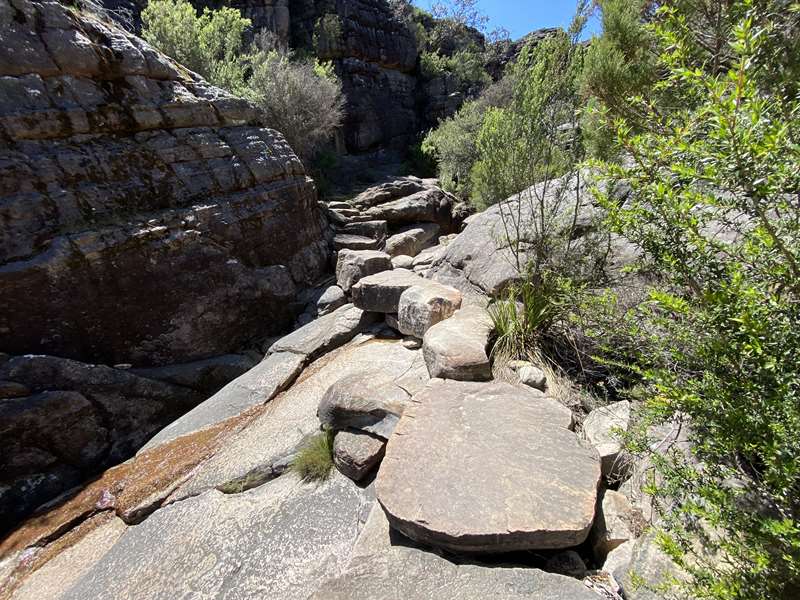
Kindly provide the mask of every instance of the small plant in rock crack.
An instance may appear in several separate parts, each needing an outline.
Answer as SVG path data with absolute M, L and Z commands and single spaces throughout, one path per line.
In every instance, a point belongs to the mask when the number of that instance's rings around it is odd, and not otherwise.
M 324 481 L 329 477 L 333 466 L 333 450 L 334 430 L 327 429 L 308 439 L 293 461 L 291 467 L 304 481 Z

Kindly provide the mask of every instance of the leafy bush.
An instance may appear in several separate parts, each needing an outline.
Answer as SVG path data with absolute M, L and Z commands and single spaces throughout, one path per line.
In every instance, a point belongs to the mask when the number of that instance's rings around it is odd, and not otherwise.
M 333 451 L 334 431 L 326 430 L 310 438 L 303 447 L 292 462 L 291 469 L 297 473 L 302 479 L 321 481 L 329 477 L 333 467 Z
M 630 183 L 632 194 L 624 206 L 600 195 L 610 213 L 609 225 L 644 250 L 643 265 L 661 281 L 639 313 L 640 322 L 631 334 L 650 349 L 630 367 L 640 373 L 649 393 L 644 412 L 645 424 L 665 422 L 680 417 L 690 419 L 693 454 L 703 467 L 695 468 L 682 456 L 668 456 L 658 462 L 665 479 L 662 501 L 668 503 L 661 539 L 664 549 L 694 577 L 687 585 L 697 598 L 734 599 L 795 599 L 800 591 L 800 290 L 800 170 L 800 101 L 792 91 L 791 69 L 776 70 L 772 50 L 785 47 L 787 32 L 795 36 L 798 4 L 739 0 L 724 6 L 724 43 L 710 61 L 708 49 L 698 49 L 691 13 L 671 7 L 661 8 L 652 30 L 661 52 L 658 67 L 667 75 L 653 86 L 658 98 L 670 98 L 669 104 L 658 105 L 652 98 L 628 100 L 631 118 L 615 122 L 619 145 L 631 159 L 627 165 L 599 164 L 610 180 L 623 179 Z
M 291 54 L 273 51 L 259 53 L 253 57 L 252 74 L 249 83 L 252 99 L 264 112 L 270 126 L 283 133 L 292 148 L 306 161 L 310 161 L 331 136 L 342 120 L 344 102 L 339 81 L 329 68 L 311 61 L 293 61 Z
M 151 0 L 142 13 L 143 30 L 142 35 L 144 39 L 191 70 L 196 72 L 213 84 L 240 94 L 245 85 L 246 57 L 244 50 L 244 32 L 250 25 L 250 21 L 241 17 L 238 10 L 228 8 L 212 11 L 206 8 L 199 17 L 193 6 L 184 0 Z
M 144 38 L 165 53 L 217 85 L 249 99 L 262 109 L 269 125 L 282 133 L 294 150 L 309 166 L 317 153 L 332 137 L 343 118 L 343 98 L 340 85 L 331 63 L 296 57 L 291 53 L 278 48 L 275 36 L 261 32 L 248 54 L 244 50 L 244 34 L 251 21 L 241 18 L 238 10 L 226 8 L 215 11 L 205 9 L 201 17 L 187 0 L 152 0 L 142 14 Z

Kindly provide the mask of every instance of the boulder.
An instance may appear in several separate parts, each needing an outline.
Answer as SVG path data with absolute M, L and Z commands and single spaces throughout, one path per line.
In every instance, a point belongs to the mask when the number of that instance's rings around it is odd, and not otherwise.
M 414 541 L 456 552 L 497 553 L 520 550 L 566 549 L 580 544 L 586 539 L 593 524 L 601 464 L 595 451 L 568 429 L 573 419 L 570 411 L 554 400 L 527 394 L 526 389 L 503 383 L 475 383 L 433 380 L 424 391 L 413 397 L 388 445 L 376 483 L 376 494 L 393 527 Z
M 603 563 L 602 570 L 610 575 L 617 587 L 617 591 L 621 590 L 620 582 L 623 578 L 629 567 L 632 557 L 635 540 L 629 540 L 618 546 L 610 552 Z
M 491 319 L 485 310 L 479 307 L 464 307 L 456 312 L 452 317 L 433 326 L 425 333 L 423 341 L 423 352 L 431 378 L 452 379 L 466 381 L 487 381 L 492 379 L 492 371 L 487 351 L 487 347 L 493 328 Z
M 600 563 L 614 550 L 626 542 L 635 538 L 637 525 L 642 525 L 637 518 L 627 498 L 621 493 L 611 490 L 605 490 L 599 500 L 597 514 L 591 534 L 592 545 L 596 557 Z
M 389 378 L 377 371 L 368 370 L 363 373 L 343 378 L 331 385 L 321 400 L 317 414 L 321 423 L 336 430 L 351 428 L 365 431 L 388 439 L 398 422 L 408 404 L 410 397 L 409 393 Z
M 353 550 L 350 560 L 343 572 L 322 583 L 316 593 L 311 596 L 311 600 L 404 600 L 409 599 L 468 600 L 488 599 L 509 600 L 597 600 L 597 596 L 577 580 L 531 568 L 515 568 L 450 560 L 426 549 L 419 549 L 392 529 L 382 509 L 377 505 L 372 510 Z
M 139 452 L 144 452 L 182 436 L 193 433 L 241 414 L 249 408 L 269 402 L 279 393 L 288 388 L 301 372 L 306 362 L 305 355 L 290 352 L 276 352 L 269 355 L 248 372 L 236 379 L 205 401 L 158 432 Z
M 307 362 L 315 359 L 325 353 L 351 340 L 357 334 L 365 330 L 377 321 L 375 316 L 356 307 L 351 304 L 347 304 L 333 312 L 314 321 L 279 340 L 270 347 L 268 354 L 287 352 L 304 356 Z
M 336 575 L 344 566 L 362 526 L 364 507 L 370 503 L 371 489 L 361 489 L 341 475 L 335 473 L 325 483 L 305 485 L 290 473 L 258 488 L 238 494 L 226 494 L 213 490 L 160 509 L 139 525 L 127 529 L 104 555 L 76 581 L 63 591 L 62 600 L 134 597 L 143 600 L 183 597 L 279 598 L 283 600 L 306 600 L 323 580 Z
M 386 443 L 384 439 L 359 430 L 345 430 L 337 432 L 334 440 L 333 453 L 333 460 L 336 467 L 341 473 L 356 482 L 361 481 L 379 463 L 383 456 Z
M 622 566 L 614 570 L 614 578 L 621 587 L 627 600 L 664 600 L 669 597 L 668 592 L 659 590 L 660 586 L 670 586 L 673 581 L 686 581 L 688 575 L 663 552 L 657 544 L 655 532 L 649 532 L 637 539 L 633 544 L 630 561 L 626 567 Z
M 296 294 L 324 274 L 330 253 L 324 216 L 319 207 L 313 182 L 281 134 L 268 129 L 255 107 L 211 85 L 105 18 L 55 1 L 15 0 L 0 7 L 0 128 L 3 132 L 0 186 L 0 334 L 4 351 L 17 355 L 32 353 L 64 357 L 88 363 L 131 364 L 141 367 L 186 363 L 235 352 L 256 338 L 285 333 L 297 317 Z
M 580 555 L 576 552 L 572 550 L 568 550 L 556 554 L 548 559 L 545 567 L 548 572 L 555 573 L 566 576 L 581 579 L 586 575 L 587 570 L 586 565 Z
M 444 230 L 449 232 L 453 226 L 452 214 L 453 198 L 439 188 L 431 187 L 399 199 L 376 205 L 365 212 L 372 218 L 386 221 L 391 225 L 408 225 L 422 223 L 436 223 Z
M 353 201 L 354 205 L 365 209 L 394 200 L 412 195 L 413 194 L 425 190 L 427 186 L 425 181 L 415 177 L 403 177 L 384 183 L 369 188 L 360 193 Z
M 343 250 L 338 253 L 336 272 L 337 284 L 344 292 L 349 293 L 354 285 L 363 278 L 385 271 L 392 270 L 391 258 L 383 252 L 372 250 L 355 251 L 351 250 Z
M 584 421 L 583 430 L 585 437 L 594 445 L 601 457 L 603 465 L 603 475 L 611 479 L 617 479 L 624 475 L 627 467 L 619 435 L 615 433 L 616 430 L 627 431 L 630 424 L 630 416 L 631 406 L 629 401 L 619 401 L 593 410 Z
M 399 327 L 401 333 L 422 339 L 427 331 L 434 325 L 451 317 L 460 308 L 462 300 L 461 293 L 456 289 L 422 279 L 424 283 L 412 286 L 401 294 L 397 310 Z
M 386 239 L 386 252 L 393 257 L 403 255 L 414 257 L 418 255 L 421 251 L 431 244 L 438 234 L 439 230 L 439 226 L 433 223 L 425 223 L 406 228 Z
M 354 305 L 366 311 L 393 314 L 397 314 L 402 294 L 412 286 L 425 283 L 423 279 L 411 271 L 400 269 L 395 269 L 390 271 L 385 271 L 362 278 L 352 288 L 352 296 Z
M 392 258 L 392 264 L 395 269 L 405 269 L 410 270 L 413 266 L 413 260 L 414 260 L 411 256 L 403 255 L 399 255 Z
M 317 300 L 316 306 L 318 316 L 324 316 L 347 304 L 346 296 L 342 288 L 338 286 L 329 286 Z
M 25 397 L 31 395 L 31 389 L 21 383 L 10 381 L 0 381 L 0 399 L 9 399 Z

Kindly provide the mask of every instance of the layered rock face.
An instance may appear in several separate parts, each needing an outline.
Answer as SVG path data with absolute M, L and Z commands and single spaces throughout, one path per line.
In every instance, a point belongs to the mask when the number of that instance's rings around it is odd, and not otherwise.
M 347 149 L 352 152 L 359 152 L 385 145 L 406 143 L 419 129 L 416 107 L 417 80 L 414 75 L 417 59 L 416 43 L 412 32 L 393 16 L 392 12 L 385 0 L 294 0 L 290 5 L 292 43 L 293 47 L 314 48 L 321 59 L 334 61 L 337 73 L 341 78 L 346 99 L 346 115 L 343 127 Z
M 253 107 L 212 87 L 109 22 L 54 2 L 0 1 L 0 350 L 14 354 L 37 352 L 106 363 L 128 362 L 143 366 L 182 362 L 226 353 L 256 338 L 284 331 L 293 321 L 295 292 L 320 276 L 326 263 L 328 247 L 312 181 L 280 134 L 263 127 Z

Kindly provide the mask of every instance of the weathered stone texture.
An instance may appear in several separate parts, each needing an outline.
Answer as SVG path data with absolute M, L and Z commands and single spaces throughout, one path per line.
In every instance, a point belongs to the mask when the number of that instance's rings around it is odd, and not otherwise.
M 253 107 L 198 79 L 137 38 L 85 11 L 75 11 L 51 1 L 0 0 L 0 306 L 0 333 L 4 351 L 19 354 L 38 352 L 85 360 L 150 366 L 205 358 L 235 350 L 255 337 L 278 333 L 292 323 L 296 290 L 317 278 L 326 265 L 328 248 L 314 188 L 302 165 L 279 133 L 263 127 Z

